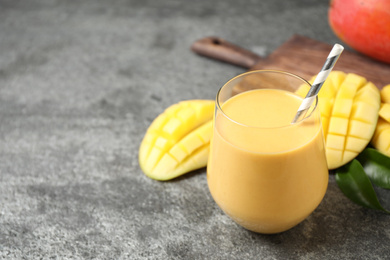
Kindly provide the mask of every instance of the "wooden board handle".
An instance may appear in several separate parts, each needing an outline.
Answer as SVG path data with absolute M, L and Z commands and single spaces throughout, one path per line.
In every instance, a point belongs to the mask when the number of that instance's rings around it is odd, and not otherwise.
M 194 42 L 191 47 L 191 50 L 200 55 L 219 60 L 225 62 L 243 67 L 249 69 L 257 63 L 262 59 L 262 57 L 250 51 L 233 44 L 221 38 L 212 36 L 210 37 L 203 38 Z

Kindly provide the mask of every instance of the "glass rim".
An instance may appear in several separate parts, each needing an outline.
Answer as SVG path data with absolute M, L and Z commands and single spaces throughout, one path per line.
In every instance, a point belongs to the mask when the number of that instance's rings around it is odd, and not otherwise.
M 249 125 L 239 122 L 238 122 L 227 115 L 222 108 L 220 103 L 219 101 L 219 97 L 223 89 L 229 84 L 233 81 L 239 78 L 241 78 L 247 75 L 252 74 L 267 73 L 271 73 L 282 74 L 290 76 L 299 80 L 306 84 L 310 87 L 312 86 L 308 81 L 301 77 L 295 74 L 286 71 L 278 70 L 252 70 L 254 71 L 250 71 L 243 73 L 242 73 L 232 78 L 223 85 L 218 91 L 216 97 L 216 106 L 217 108 L 223 115 L 225 117 L 235 124 L 250 128 L 259 129 L 279 129 L 291 127 L 300 123 L 301 123 L 311 117 L 313 113 L 317 110 L 318 110 L 318 96 L 315 97 L 315 101 L 314 108 L 312 103 L 311 107 L 313 107 L 313 108 L 310 113 L 306 114 L 305 117 L 293 124 L 289 123 L 291 124 L 275 127 L 258 127 Z M 252 90 L 247 90 L 250 91 Z M 245 92 L 240 92 L 243 93 Z

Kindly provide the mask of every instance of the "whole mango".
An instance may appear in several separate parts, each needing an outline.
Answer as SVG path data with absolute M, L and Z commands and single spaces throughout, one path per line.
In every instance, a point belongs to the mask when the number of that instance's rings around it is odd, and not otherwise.
M 390 0 L 331 0 L 328 15 L 328 20 L 331 28 L 334 32 L 341 40 L 354 49 L 372 58 L 379 60 L 383 62 L 390 63 Z

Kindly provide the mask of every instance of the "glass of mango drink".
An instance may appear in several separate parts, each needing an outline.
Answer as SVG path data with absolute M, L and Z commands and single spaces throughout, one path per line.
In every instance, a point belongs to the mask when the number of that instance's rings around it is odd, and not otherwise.
M 219 207 L 238 224 L 247 229 L 255 232 L 267 234 L 283 232 L 297 225 L 313 212 L 323 199 L 328 185 L 328 173 L 320 115 L 316 100 L 312 105 L 305 118 L 295 124 L 291 123 L 303 99 L 293 92 L 303 84 L 311 85 L 306 81 L 295 75 L 286 72 L 276 71 L 254 71 L 239 75 L 226 83 L 219 91 L 217 95 L 213 131 L 213 135 L 210 146 L 210 154 L 207 169 L 207 181 L 211 195 Z M 245 85 L 253 89 L 242 92 L 236 90 Z

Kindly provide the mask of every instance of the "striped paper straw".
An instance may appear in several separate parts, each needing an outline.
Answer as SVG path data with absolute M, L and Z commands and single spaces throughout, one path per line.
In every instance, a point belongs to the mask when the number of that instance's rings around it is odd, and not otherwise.
M 305 98 L 301 104 L 292 122 L 295 123 L 299 121 L 304 118 L 311 105 L 315 99 L 318 93 L 329 74 L 332 70 L 339 57 L 344 49 L 344 47 L 339 44 L 335 44 L 332 49 L 327 58 L 325 63 L 315 79 L 315 80 Z

